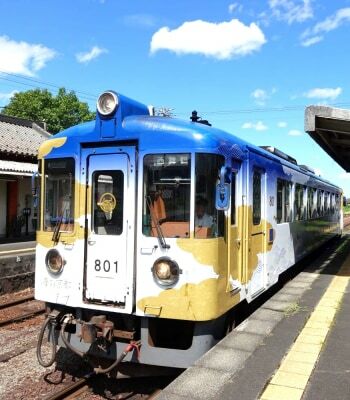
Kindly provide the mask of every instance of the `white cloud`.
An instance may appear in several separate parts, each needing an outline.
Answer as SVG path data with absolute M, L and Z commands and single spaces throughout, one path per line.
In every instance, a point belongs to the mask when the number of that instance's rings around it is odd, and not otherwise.
M 91 50 L 88 52 L 81 52 L 76 54 L 76 58 L 78 62 L 83 63 L 87 63 L 94 59 L 95 59 L 101 55 L 101 54 L 109 52 L 105 49 L 101 48 L 97 46 L 93 46 Z
M 0 93 L 0 102 L 3 101 L 7 101 L 16 93 L 18 93 L 18 91 L 16 90 L 13 91 L 8 93 Z
M 286 128 L 287 126 L 287 122 L 281 121 L 277 123 L 277 127 L 280 128 Z
M 152 15 L 146 14 L 131 14 L 133 15 L 128 15 L 124 17 L 124 23 L 129 26 L 136 27 L 140 27 L 149 28 L 154 27 L 156 23 L 155 19 Z
M 350 21 L 350 7 L 346 7 L 348 8 L 343 8 L 338 10 L 332 15 L 328 17 L 323 21 L 318 23 L 312 28 L 305 30 L 301 36 L 303 46 L 309 46 L 317 43 L 323 40 L 324 38 L 323 34 L 327 33 L 334 30 L 338 28 L 345 23 Z
M 12 40 L 6 36 L 0 36 L 0 69 L 2 72 L 13 73 L 17 73 L 28 76 L 35 76 L 36 72 L 45 67 L 46 63 L 56 56 L 56 52 L 53 50 L 46 47 L 41 44 L 30 44 L 24 41 L 18 42 Z
M 251 93 L 251 95 L 254 99 L 258 105 L 265 105 L 266 101 L 269 97 L 269 96 L 265 90 L 261 89 L 258 88 Z
M 269 5 L 272 12 L 273 16 L 277 18 L 278 20 L 285 21 L 289 24 L 296 22 L 302 22 L 313 17 L 312 0 L 269 0 Z
M 241 12 L 243 8 L 243 5 L 241 5 L 238 3 L 231 3 L 230 5 L 229 3 L 228 10 L 231 15 L 234 11 L 236 11 Z
M 305 93 L 303 95 L 307 98 L 314 98 L 326 100 L 335 100 L 342 92 L 342 88 L 338 87 L 336 88 L 316 88 L 312 89 Z
M 242 129 L 253 129 L 257 131 L 264 131 L 268 129 L 268 127 L 261 121 L 259 121 L 255 123 L 251 122 L 247 122 L 242 125 Z
M 310 38 L 309 38 L 302 41 L 301 44 L 304 47 L 308 47 L 317 43 L 323 40 L 323 36 L 315 36 Z
M 289 131 L 288 134 L 288 135 L 293 136 L 300 136 L 304 134 L 299 130 L 293 129 Z
M 160 50 L 168 50 L 180 54 L 200 54 L 222 60 L 225 60 L 240 56 L 244 56 L 260 49 L 262 45 L 267 43 L 263 32 L 255 23 L 251 23 L 249 26 L 245 25 L 237 19 L 233 19 L 229 22 L 213 23 L 200 20 L 184 22 L 181 26 L 173 30 L 167 27 L 163 27 L 154 34 L 151 41 L 150 50 L 152 54 Z

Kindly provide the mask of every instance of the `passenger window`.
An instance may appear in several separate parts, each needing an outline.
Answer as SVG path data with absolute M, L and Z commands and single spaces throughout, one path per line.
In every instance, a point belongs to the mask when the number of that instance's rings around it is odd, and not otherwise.
M 253 176 L 253 224 L 255 225 L 259 225 L 261 221 L 261 175 L 258 171 L 254 171 Z
M 307 202 L 308 218 L 311 219 L 316 218 L 317 216 L 317 211 L 316 207 L 315 200 L 316 189 L 309 187 L 307 189 Z
M 298 184 L 295 184 L 294 203 L 294 218 L 296 221 L 300 220 L 304 220 L 304 186 L 300 184 L 296 183 Z
M 323 216 L 324 212 L 323 197 L 323 190 L 317 190 L 317 213 L 318 217 L 319 217 Z
M 123 231 L 123 221 L 124 175 L 122 171 L 95 171 L 92 176 L 93 186 L 92 190 L 93 196 L 93 209 L 92 218 L 93 230 L 96 234 L 103 235 L 121 235 Z
M 220 237 L 224 236 L 224 211 L 216 210 L 215 205 L 215 195 L 216 185 L 218 181 L 219 172 L 225 161 L 223 156 L 214 154 L 197 153 L 196 156 L 196 182 L 195 205 L 195 214 L 194 219 L 195 227 L 195 238 L 201 238 Z
M 290 204 L 291 190 L 291 183 L 287 181 L 281 179 L 277 179 L 277 216 L 276 214 L 277 223 L 282 223 L 291 221 L 290 220 L 291 208 Z
M 159 226 L 164 237 L 173 237 L 190 238 L 190 207 L 191 185 L 191 158 L 190 154 L 185 153 L 183 154 L 160 154 L 148 155 L 144 157 L 144 174 L 143 189 L 144 193 L 143 210 L 143 234 L 147 236 L 158 236 L 158 230 Z

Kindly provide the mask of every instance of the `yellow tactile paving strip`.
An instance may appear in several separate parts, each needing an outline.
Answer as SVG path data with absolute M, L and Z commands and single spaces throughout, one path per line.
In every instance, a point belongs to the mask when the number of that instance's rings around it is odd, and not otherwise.
M 346 259 L 338 273 L 331 282 L 323 296 L 315 308 L 309 319 L 275 374 L 261 395 L 260 400 L 301 400 L 308 381 L 316 364 L 324 342 L 331 327 L 334 322 L 335 317 L 350 279 L 350 254 Z

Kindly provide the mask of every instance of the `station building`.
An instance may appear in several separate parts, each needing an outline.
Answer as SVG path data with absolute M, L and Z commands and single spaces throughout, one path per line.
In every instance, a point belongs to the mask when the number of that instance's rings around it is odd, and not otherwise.
M 33 207 L 31 187 L 31 177 L 33 173 L 37 171 L 37 154 L 40 144 L 51 136 L 45 129 L 45 124 L 0 114 L 0 242 L 9 241 L 17 241 L 25 239 L 33 238 L 36 230 L 37 216 Z

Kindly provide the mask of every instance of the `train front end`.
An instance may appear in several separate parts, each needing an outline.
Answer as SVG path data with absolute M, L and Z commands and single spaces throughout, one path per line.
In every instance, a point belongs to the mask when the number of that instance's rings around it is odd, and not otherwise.
M 122 361 L 163 366 L 188 367 L 221 338 L 225 322 L 223 315 L 240 300 L 227 263 L 224 221 L 224 212 L 215 208 L 215 191 L 220 171 L 226 161 L 223 155 L 210 153 L 205 148 L 196 153 L 192 143 L 201 143 L 205 135 L 199 132 L 208 128 L 192 128 L 193 122 L 173 127 L 171 121 L 150 116 L 148 107 L 110 91 L 99 96 L 96 121 L 68 129 L 44 143 L 39 150 L 39 178 L 33 189 L 40 211 L 40 221 L 37 234 L 35 296 L 47 304 L 47 318 L 40 334 L 37 353 L 40 364 L 47 366 L 54 361 L 55 345 L 64 346 L 84 358 L 109 359 L 113 368 Z M 52 360 L 45 361 L 41 355 L 41 345 L 46 331 L 53 346 Z M 107 372 L 104 368 L 96 367 L 97 372 Z M 202 222 L 198 222 L 200 207 Z M 208 216 L 203 219 L 204 210 Z

